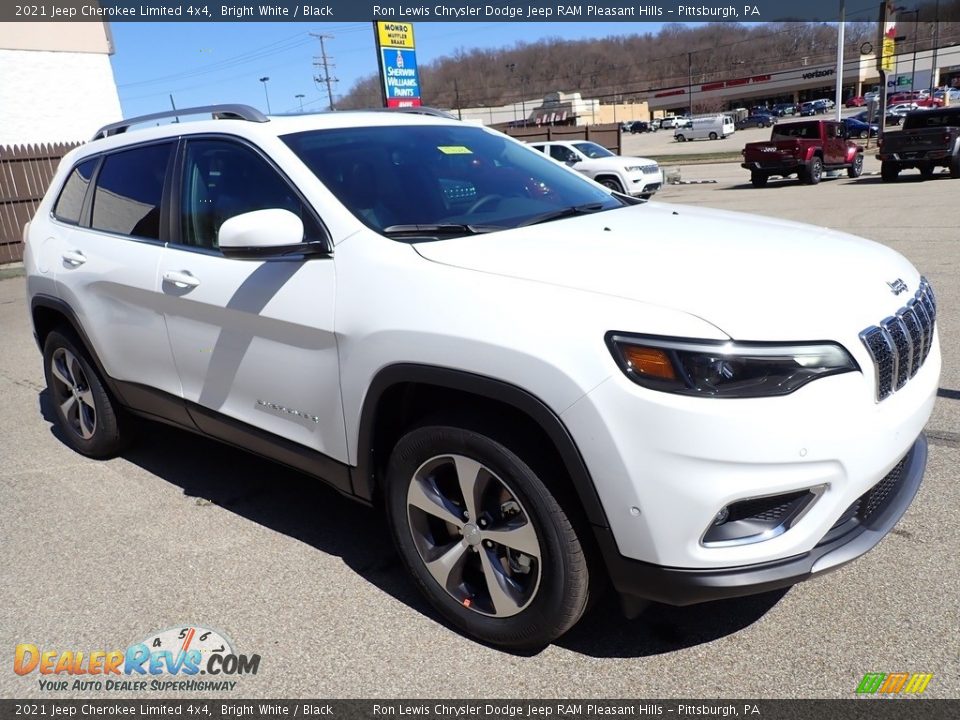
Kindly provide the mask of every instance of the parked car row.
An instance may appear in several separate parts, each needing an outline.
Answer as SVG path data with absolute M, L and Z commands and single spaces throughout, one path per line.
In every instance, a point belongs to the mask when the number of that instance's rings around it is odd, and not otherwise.
M 864 149 L 851 138 L 864 139 L 877 136 L 878 127 L 847 118 L 840 121 L 814 120 L 774 124 L 770 140 L 746 144 L 742 152 L 744 157 L 741 167 L 750 171 L 752 184 L 756 187 L 765 186 L 770 178 L 796 176 L 805 184 L 818 184 L 826 170 L 845 170 L 850 178 L 858 178 L 863 172 Z M 884 182 L 895 182 L 903 169 L 917 169 L 924 178 L 932 177 L 936 167 L 948 167 L 951 178 L 960 178 L 960 107 L 911 111 L 907 113 L 902 131 L 888 134 L 881 139 L 877 156 L 881 163 L 881 177 Z

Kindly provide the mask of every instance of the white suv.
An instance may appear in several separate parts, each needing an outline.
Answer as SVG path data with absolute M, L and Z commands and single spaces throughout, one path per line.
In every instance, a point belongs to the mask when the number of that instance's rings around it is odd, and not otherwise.
M 569 166 L 608 188 L 617 192 L 648 199 L 654 195 L 662 186 L 663 176 L 657 161 L 640 157 L 620 156 L 592 141 L 578 140 L 580 141 L 555 141 L 530 143 L 534 148 Z
M 934 403 L 940 368 L 934 292 L 908 261 L 887 247 L 826 229 L 693 207 L 641 202 L 609 191 L 505 135 L 446 117 L 373 111 L 270 118 L 242 105 L 212 109 L 213 119 L 132 130 L 132 120 L 102 129 L 95 140 L 67 154 L 26 235 L 29 306 L 62 438 L 79 452 L 99 458 L 122 452 L 131 415 L 159 419 L 311 473 L 352 498 L 385 507 L 397 548 L 417 585 L 447 620 L 483 641 L 516 648 L 542 647 L 570 628 L 608 579 L 632 614 L 647 600 L 686 604 L 765 591 L 822 574 L 867 552 L 894 526 L 917 492 L 927 459 L 923 429 Z

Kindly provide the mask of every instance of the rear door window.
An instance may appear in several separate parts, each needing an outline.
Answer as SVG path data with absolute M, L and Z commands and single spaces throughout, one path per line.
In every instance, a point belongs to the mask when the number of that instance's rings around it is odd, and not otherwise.
M 165 176 L 171 153 L 172 142 L 139 147 L 111 154 L 106 157 L 97 179 L 93 205 L 92 224 L 93 229 L 148 239 L 160 240 L 161 203 Z

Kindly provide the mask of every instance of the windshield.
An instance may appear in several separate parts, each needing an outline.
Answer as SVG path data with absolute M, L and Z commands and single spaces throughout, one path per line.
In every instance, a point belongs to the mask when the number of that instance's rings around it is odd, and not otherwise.
M 584 155 L 589 158 L 596 158 L 615 157 L 614 153 L 595 143 L 591 142 L 579 142 L 574 143 L 574 147 Z
M 468 234 L 513 228 L 536 221 L 566 216 L 571 208 L 592 212 L 622 207 L 631 201 L 620 199 L 536 151 L 500 135 L 473 125 L 438 125 L 378 126 L 315 130 L 282 136 L 283 140 L 348 210 L 364 223 L 379 232 L 397 237 Z

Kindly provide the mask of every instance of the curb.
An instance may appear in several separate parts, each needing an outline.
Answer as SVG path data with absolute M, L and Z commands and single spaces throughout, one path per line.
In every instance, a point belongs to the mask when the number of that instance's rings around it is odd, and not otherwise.
M 719 181 L 715 180 L 678 180 L 667 183 L 673 185 L 683 185 L 706 184 L 715 184 Z
M 24 276 L 25 272 L 24 267 L 22 262 L 19 262 L 2 265 L 0 265 L 0 280 L 10 279 Z

